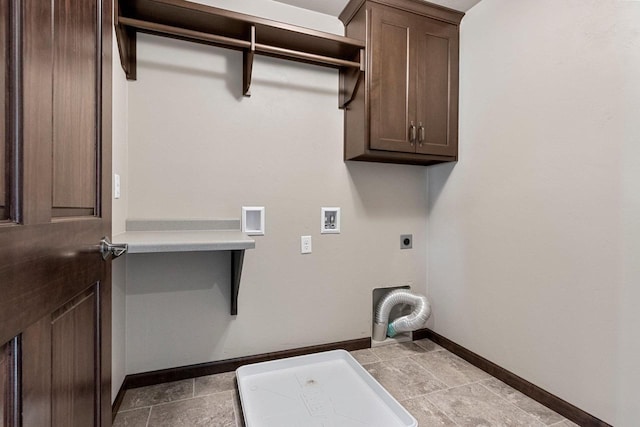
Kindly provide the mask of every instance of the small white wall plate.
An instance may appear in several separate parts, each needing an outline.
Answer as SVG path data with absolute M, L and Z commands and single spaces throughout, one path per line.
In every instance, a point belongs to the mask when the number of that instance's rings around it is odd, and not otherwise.
M 242 207 L 242 231 L 248 235 L 265 235 L 265 207 Z
M 321 207 L 321 234 L 339 234 L 340 232 L 341 221 L 340 208 L 338 207 Z

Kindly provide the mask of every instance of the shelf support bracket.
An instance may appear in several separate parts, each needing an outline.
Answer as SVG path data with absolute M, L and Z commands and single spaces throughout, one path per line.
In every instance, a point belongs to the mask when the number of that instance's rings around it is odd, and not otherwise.
M 244 257 L 244 250 L 231 250 L 231 300 L 230 315 L 237 315 L 238 311 L 238 298 L 240 283 L 242 269 Z
M 256 39 L 256 32 L 255 25 L 251 25 L 251 44 L 249 49 L 243 51 L 243 94 L 246 98 L 251 96 L 250 89 L 252 77 L 252 70 L 255 51 Z
M 115 1 L 114 22 L 116 38 L 118 47 L 121 65 L 125 73 L 127 80 L 136 80 L 137 76 L 137 56 L 136 49 L 137 41 L 136 30 L 119 22 L 120 14 L 119 15 L 120 6 L 119 1 Z
M 364 49 L 360 49 L 360 68 L 353 68 L 341 69 L 340 76 L 339 107 L 341 109 L 346 109 L 348 105 L 353 99 L 358 88 L 365 71 L 365 53 Z

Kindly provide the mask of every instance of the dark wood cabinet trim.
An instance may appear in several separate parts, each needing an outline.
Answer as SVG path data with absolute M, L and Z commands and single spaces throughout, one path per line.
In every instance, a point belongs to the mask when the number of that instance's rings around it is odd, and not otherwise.
M 423 329 L 413 332 L 413 339 L 416 340 L 427 338 L 475 366 L 507 384 L 517 390 L 583 427 L 611 427 L 611 425 L 539 387 L 496 364 L 475 353 L 439 334 L 429 329 Z
M 464 13 L 453 9 L 420 0 L 369 0 L 369 2 L 377 3 L 382 5 L 391 6 L 397 9 L 429 17 L 453 24 L 458 25 L 462 20 Z M 367 0 L 353 0 L 346 5 L 339 18 L 345 26 L 351 21 L 359 9 L 364 5 Z
M 428 155 L 423 154 L 417 155 L 413 153 L 405 153 L 386 151 L 364 149 L 361 154 L 354 155 L 344 160 L 354 161 L 377 162 L 402 164 L 425 165 L 425 166 L 437 164 L 445 162 L 450 162 L 457 161 L 457 157 Z

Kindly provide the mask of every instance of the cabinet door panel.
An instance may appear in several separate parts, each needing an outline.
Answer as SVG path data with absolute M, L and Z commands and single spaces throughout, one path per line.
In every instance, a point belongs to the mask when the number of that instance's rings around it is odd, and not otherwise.
M 98 2 L 94 0 L 55 1 L 53 46 L 54 50 L 53 91 L 53 129 L 53 216 L 91 216 L 95 215 L 96 195 L 96 181 L 98 173 L 96 169 L 97 136 L 97 106 L 98 84 L 96 47 L 98 43 L 96 21 Z
M 97 301 L 97 285 L 90 289 L 89 293 L 82 296 L 61 309 L 59 313 L 55 313 L 51 323 L 52 355 L 52 389 L 56 391 L 53 397 L 52 406 L 52 426 L 84 426 L 99 425 L 97 410 L 99 403 L 98 391 L 96 387 L 97 380 L 96 376 L 98 363 L 96 359 L 99 352 L 97 345 L 97 336 L 99 315 Z
M 100 360 L 99 343 L 99 325 L 101 313 L 98 303 L 100 284 L 95 284 L 28 328 L 22 335 L 23 369 L 22 387 L 23 391 L 23 407 L 27 409 L 23 416 L 23 427 L 82 427 L 99 426 L 99 398 L 100 391 L 97 385 Z
M 456 156 L 457 150 L 457 140 L 458 52 L 457 28 L 453 25 L 431 20 L 423 20 L 417 35 L 417 50 L 415 59 L 418 72 L 416 91 L 417 95 L 417 121 L 425 128 L 421 135 L 425 138 L 418 141 L 417 152 L 431 154 Z
M 372 11 L 371 36 L 372 56 L 371 60 L 372 66 L 371 74 L 369 78 L 371 126 L 370 149 L 409 152 L 416 150 L 409 139 L 409 127 L 411 119 L 414 115 L 414 107 L 410 100 L 410 88 L 415 77 L 415 73 L 410 66 L 410 60 L 413 48 L 410 42 L 411 37 L 411 18 L 408 14 L 396 12 L 389 8 L 375 7 Z

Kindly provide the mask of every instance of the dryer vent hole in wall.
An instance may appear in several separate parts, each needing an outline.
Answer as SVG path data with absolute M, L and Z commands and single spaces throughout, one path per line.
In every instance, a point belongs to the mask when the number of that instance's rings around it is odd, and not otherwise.
M 406 332 L 412 332 L 424 326 L 431 313 L 431 307 L 425 295 L 417 294 L 405 289 L 397 289 L 388 293 L 381 298 L 377 304 L 375 311 L 375 315 L 373 329 L 373 340 L 378 341 L 384 341 L 387 336 L 392 338 L 399 333 Z M 399 304 L 407 304 L 413 308 L 411 313 L 401 316 L 390 322 L 389 321 L 392 309 Z

